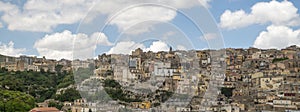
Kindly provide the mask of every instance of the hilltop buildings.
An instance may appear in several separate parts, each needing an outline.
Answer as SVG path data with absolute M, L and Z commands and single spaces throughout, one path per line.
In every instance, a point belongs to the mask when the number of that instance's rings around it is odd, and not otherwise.
M 133 50 L 131 55 L 117 54 L 105 54 L 99 55 L 97 60 L 75 60 L 71 61 L 63 59 L 59 61 L 42 58 L 22 56 L 18 57 L 12 57 L 0 55 L 0 67 L 4 67 L 10 71 L 24 71 L 26 70 L 55 72 L 56 65 L 62 65 L 62 70 L 76 70 L 80 68 L 84 68 L 95 67 L 93 78 L 101 80 L 111 79 L 116 81 L 122 85 L 121 89 L 125 92 L 126 96 L 133 98 L 138 98 L 144 100 L 141 102 L 121 102 L 127 105 L 127 108 L 134 109 L 141 109 L 146 111 L 150 109 L 157 109 L 159 103 L 162 108 L 167 108 L 176 111 L 224 111 L 228 112 L 251 111 L 279 111 L 300 110 L 300 48 L 296 46 L 291 46 L 281 50 L 273 49 L 259 49 L 255 48 L 243 49 L 237 49 L 229 48 L 218 50 L 184 51 L 150 52 L 144 52 L 140 49 Z M 86 110 L 91 108 L 79 106 L 74 103 L 72 108 L 82 109 Z M 166 96 L 179 95 L 173 99 L 166 100 Z M 84 90 L 89 92 L 89 89 Z

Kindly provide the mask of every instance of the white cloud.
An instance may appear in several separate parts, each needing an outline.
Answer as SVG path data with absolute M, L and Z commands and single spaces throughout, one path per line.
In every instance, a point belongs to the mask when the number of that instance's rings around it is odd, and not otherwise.
M 126 27 L 118 26 L 119 27 L 119 31 L 125 34 L 136 35 L 141 34 L 143 33 L 152 31 L 154 29 L 154 25 L 158 24 L 156 23 L 158 22 L 144 22 L 144 23 L 136 25 L 130 26 Z M 128 24 L 129 26 L 129 23 Z
M 76 34 L 72 34 L 71 32 L 66 30 L 60 33 L 56 33 L 49 35 L 44 36 L 43 38 L 35 42 L 34 46 L 37 50 L 41 56 L 47 56 L 47 58 L 54 59 L 63 59 L 61 58 L 69 59 L 73 59 L 73 55 L 75 52 L 74 58 L 84 59 L 85 58 L 91 58 L 96 48 L 96 45 L 103 45 L 108 46 L 113 45 L 107 39 L 107 37 L 102 33 L 98 32 L 94 33 L 90 36 L 80 33 Z
M 130 54 L 131 52 L 132 51 L 138 48 L 145 49 L 145 46 L 142 44 L 136 43 L 133 41 L 123 41 L 125 42 L 120 42 L 118 43 L 108 51 L 108 54 Z
M 287 47 L 291 45 L 300 45 L 300 29 L 298 30 L 294 30 L 286 26 L 278 26 L 272 25 L 268 27 L 267 26 L 267 31 L 262 31 L 255 41 L 253 46 L 259 48 L 276 48 L 278 49 Z
M 8 29 L 11 30 L 32 31 L 35 32 L 49 32 L 59 25 L 66 24 L 73 24 L 78 22 L 84 18 L 88 12 L 93 14 L 93 17 L 89 17 L 92 21 L 97 15 L 101 14 L 104 16 L 111 16 L 119 10 L 129 6 L 137 4 L 146 3 L 161 4 L 171 6 L 179 9 L 186 8 L 190 8 L 197 5 L 198 0 L 133 0 L 129 1 L 115 0 L 28 0 L 23 7 L 19 7 L 15 5 L 9 3 L 5 3 L 0 1 L 0 12 L 4 12 L 2 20 L 8 24 Z M 138 8 L 142 10 L 135 10 L 131 11 L 131 15 L 125 15 L 120 18 L 120 21 L 114 23 L 121 28 L 125 27 L 123 21 L 129 21 L 127 20 L 122 20 L 121 18 L 126 19 L 131 19 L 130 22 L 141 21 L 137 19 L 148 19 L 143 17 L 146 16 L 146 17 L 150 16 L 157 17 L 158 20 L 165 20 L 163 21 L 174 19 L 173 15 L 163 15 L 172 11 L 170 9 L 164 10 L 159 6 L 158 9 L 150 8 L 149 10 L 144 8 Z M 210 0 L 199 0 L 201 4 L 207 7 Z M 140 12 L 146 12 L 142 15 L 136 15 L 138 14 L 143 14 Z M 151 15 L 144 15 L 149 13 Z M 163 14 L 158 17 L 159 14 Z
M 134 35 L 142 33 L 151 31 L 151 30 L 156 23 L 151 21 L 166 22 L 170 21 L 175 18 L 177 14 L 176 10 L 171 9 L 169 8 L 163 7 L 163 5 L 165 5 L 173 7 L 176 9 L 190 8 L 197 5 L 199 3 L 205 7 L 209 7 L 208 3 L 212 0 L 173 0 L 145 0 L 141 2 L 139 1 L 137 2 L 142 3 L 155 3 L 160 5 L 138 6 L 125 10 L 117 15 L 116 14 L 116 18 L 110 18 L 114 20 L 109 24 L 112 24 L 117 25 L 120 31 L 124 31 L 127 29 L 131 28 L 129 31 L 123 32 L 127 34 L 132 34 Z M 147 22 L 147 24 L 143 23 L 143 25 L 136 27 L 132 28 L 133 26 L 143 22 Z M 135 3 L 130 3 L 133 4 Z
M 155 52 L 162 51 L 169 51 L 169 47 L 165 42 L 161 41 L 155 41 L 151 44 L 153 45 L 150 45 L 150 47 L 145 49 L 145 51 L 151 51 Z
M 16 10 L 17 8 L 18 7 L 14 5 L 9 3 L 4 3 L 0 1 L 0 11 L 6 12 Z
M 108 37 L 103 33 L 99 32 L 96 32 L 92 34 L 90 38 L 93 39 L 91 40 L 98 43 L 96 44 L 107 46 L 112 46 L 113 44 L 112 43 L 108 41 Z
M 14 42 L 10 41 L 8 44 L 2 43 L 0 41 L 0 54 L 4 55 L 13 56 L 18 56 L 22 54 L 22 53 L 26 51 L 26 49 L 24 48 L 18 49 L 14 47 Z
M 177 50 L 187 50 L 186 47 L 185 47 L 182 45 L 177 45 Z
M 141 7 L 135 7 L 125 11 L 116 16 L 111 23 L 112 24 L 117 25 L 121 32 L 139 23 L 145 22 L 149 24 L 143 24 L 144 29 L 143 31 L 139 30 L 142 28 L 130 29 L 131 30 L 135 30 L 137 29 L 139 33 L 147 31 L 151 28 L 153 24 L 151 24 L 153 20 L 156 21 L 163 22 L 167 22 L 172 20 L 176 15 L 176 10 L 172 10 L 167 8 L 162 7 L 150 6 L 145 6 Z M 136 34 L 135 32 L 134 34 Z
M 5 10 L 3 17 L 2 15 L 2 20 L 8 24 L 8 29 L 11 30 L 31 31 L 36 32 L 49 32 L 58 25 L 63 24 L 72 24 L 80 21 L 85 15 L 89 8 L 87 7 L 91 6 L 91 2 L 86 3 L 76 2 L 77 1 L 72 2 L 57 0 L 28 0 L 21 9 L 15 6 L 9 10 Z
M 246 13 L 244 10 L 240 10 L 233 12 L 229 10 L 227 10 L 221 15 L 220 22 L 220 26 L 223 28 L 231 29 L 235 29 L 245 27 L 254 24 L 260 24 L 271 23 L 275 25 L 281 25 L 296 26 L 300 24 L 300 19 L 299 14 L 297 14 L 298 9 L 290 2 L 286 0 L 280 2 L 275 0 L 273 0 L 269 2 L 259 2 L 252 6 L 251 11 L 250 13 Z
M 209 4 L 209 2 L 213 1 L 211 0 L 155 0 L 156 3 L 164 3 L 164 5 L 168 5 L 176 8 L 190 8 L 199 4 L 200 5 L 204 6 L 205 7 L 210 7 Z M 150 1 L 152 0 L 147 0 Z
M 125 42 L 120 42 L 118 43 L 108 51 L 108 54 L 130 54 L 131 52 L 132 51 L 138 48 L 140 48 L 144 51 L 146 52 L 149 51 L 157 52 L 160 51 L 169 51 L 169 47 L 165 42 L 159 41 L 155 41 L 151 44 L 149 48 L 146 48 L 145 45 L 141 44 L 142 43 L 137 43 L 133 41 L 123 41 Z
M 1 27 L 2 29 L 3 25 L 0 21 L 0 29 Z

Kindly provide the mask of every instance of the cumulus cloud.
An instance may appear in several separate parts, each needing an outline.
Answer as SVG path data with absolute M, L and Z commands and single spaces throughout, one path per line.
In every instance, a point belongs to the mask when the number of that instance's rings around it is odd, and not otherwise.
M 120 30 L 123 31 L 139 23 L 145 22 L 149 24 L 144 24 L 142 30 L 143 28 L 143 31 L 139 30 L 142 28 L 136 28 L 140 34 L 140 32 L 142 32 L 149 31 L 150 27 L 152 27 L 153 24 L 150 23 L 154 23 L 153 20 L 155 21 L 164 22 L 171 21 L 176 15 L 176 10 L 172 10 L 167 8 L 162 7 L 150 6 L 145 6 L 141 7 L 135 7 L 122 12 L 113 19 L 110 24 L 112 24 L 117 25 Z M 136 29 L 132 29 L 130 30 L 134 30 Z M 133 34 L 137 34 L 139 33 L 135 33 Z M 151 22 L 149 22 L 150 20 Z
M 44 36 L 43 38 L 35 42 L 34 46 L 37 50 L 41 56 L 47 56 L 48 58 L 55 59 L 63 59 L 61 58 L 67 59 L 78 58 L 80 59 L 91 58 L 95 49 L 97 45 L 102 45 L 109 46 L 113 44 L 108 41 L 108 40 L 105 34 L 98 32 L 94 33 L 90 36 L 87 35 L 82 33 L 74 34 L 67 30 L 64 31 L 60 33 L 56 33 L 49 35 Z
M 287 47 L 291 45 L 300 45 L 300 29 L 298 30 L 294 30 L 286 26 L 280 26 L 272 25 L 268 27 L 267 26 L 267 31 L 262 31 L 259 35 L 255 41 L 253 46 L 259 48 L 275 48 L 279 49 Z
M 11 6 L 12 8 L 5 10 L 3 16 L 2 15 L 2 20 L 8 24 L 8 29 L 11 30 L 29 31 L 38 32 L 49 32 L 58 25 L 63 24 L 72 24 L 80 21 L 85 15 L 89 8 L 92 4 L 91 2 L 83 3 L 81 5 L 81 0 L 68 1 L 54 0 L 47 1 L 49 0 L 28 0 L 24 5 L 23 7 Z
M 18 7 L 14 5 L 9 3 L 5 3 L 0 1 L 0 11 L 7 12 L 12 11 L 17 9 Z
M 14 42 L 10 41 L 8 44 L 2 43 L 0 41 L 0 54 L 10 56 L 18 56 L 22 54 L 27 50 L 24 48 L 19 49 L 14 47 Z
M 152 22 L 148 22 L 149 21 L 167 22 L 173 20 L 176 16 L 177 13 L 176 10 L 164 7 L 164 5 L 173 7 L 176 9 L 181 9 L 190 8 L 196 6 L 199 4 L 205 7 L 209 7 L 209 2 L 212 0 L 146 0 L 142 1 L 135 1 L 135 3 L 130 3 L 126 5 L 130 7 L 130 4 L 147 3 L 157 4 L 159 5 L 138 6 L 124 10 L 115 17 L 117 18 L 110 18 L 114 20 L 109 24 L 111 24 L 116 25 L 119 29 L 120 31 L 124 31 L 129 28 L 131 28 L 129 31 L 123 32 L 127 34 L 132 34 L 134 35 L 142 33 L 151 31 L 151 30 L 156 23 Z M 147 23 L 148 24 L 143 23 L 143 25 L 136 27 L 132 27 L 142 22 L 147 22 Z M 127 3 L 122 3 L 125 4 Z M 123 6 L 118 6 L 121 7 Z
M 250 13 L 247 13 L 243 10 L 234 11 L 234 12 L 227 10 L 221 15 L 220 20 L 220 25 L 222 28 L 231 29 L 235 29 L 245 27 L 254 24 L 260 24 L 271 23 L 275 25 L 281 25 L 296 26 L 300 24 L 300 19 L 299 14 L 297 14 L 298 9 L 293 5 L 293 3 L 286 0 L 280 2 L 275 0 L 273 0 L 269 2 L 259 2 L 252 6 L 251 11 Z
M 132 5 L 144 3 L 161 4 L 170 6 L 178 9 L 189 8 L 196 6 L 200 2 L 203 6 L 208 7 L 209 0 L 153 0 L 132 0 L 128 1 L 112 0 L 27 0 L 23 6 L 19 7 L 16 5 L 0 1 L 0 12 L 3 12 L 2 20 L 8 24 L 8 29 L 11 30 L 32 31 L 35 32 L 49 32 L 59 25 L 64 24 L 73 24 L 78 22 L 83 19 L 88 12 L 93 14 L 93 17 L 89 17 L 92 21 L 97 15 L 112 16 L 118 11 L 124 8 Z M 129 21 L 137 21 L 137 19 L 145 19 L 144 15 L 147 17 L 150 15 L 145 15 L 151 13 L 150 16 L 157 17 L 156 20 L 170 20 L 174 18 L 173 15 L 167 15 L 166 18 L 164 14 L 168 13 L 173 10 L 168 9 L 164 9 L 158 8 L 157 10 L 153 8 L 149 10 L 145 8 L 139 8 L 131 11 L 130 14 L 134 15 L 124 15 L 119 18 L 120 22 L 114 22 L 121 30 L 124 26 L 124 21 L 128 21 L 122 19 L 133 19 Z M 142 13 L 140 12 L 146 12 L 142 15 L 136 15 Z M 162 13 L 161 17 L 155 16 Z
M 168 44 L 162 41 L 155 41 L 151 44 L 153 45 L 150 45 L 150 47 L 145 49 L 145 51 L 151 51 L 155 52 L 162 51 L 169 51 L 169 46 L 167 45 Z
M 112 46 L 113 44 L 112 43 L 108 41 L 108 37 L 103 33 L 99 32 L 96 32 L 92 34 L 90 38 L 93 39 L 91 40 L 96 42 L 96 44 L 101 45 L 108 46 Z
M 120 42 L 118 43 L 108 51 L 108 54 L 130 54 L 131 52 L 132 51 L 138 48 L 145 49 L 145 46 L 143 44 L 137 43 L 133 41 L 123 41 L 125 42 Z
M 123 41 L 118 43 L 108 51 L 108 54 L 130 54 L 131 52 L 132 51 L 138 48 L 141 48 L 142 50 L 147 52 L 148 51 L 158 52 L 159 51 L 169 51 L 169 47 L 165 42 L 159 41 L 155 41 L 150 45 L 151 46 L 147 48 L 144 44 L 133 42 L 135 41 Z

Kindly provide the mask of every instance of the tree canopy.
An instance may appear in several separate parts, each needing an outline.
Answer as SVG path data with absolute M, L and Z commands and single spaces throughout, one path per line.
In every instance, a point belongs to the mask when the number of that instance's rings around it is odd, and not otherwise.
M 1 90 L 0 91 L 0 111 L 15 112 L 24 111 L 28 111 L 34 107 L 35 107 L 35 103 L 34 98 L 30 95 L 17 91 Z

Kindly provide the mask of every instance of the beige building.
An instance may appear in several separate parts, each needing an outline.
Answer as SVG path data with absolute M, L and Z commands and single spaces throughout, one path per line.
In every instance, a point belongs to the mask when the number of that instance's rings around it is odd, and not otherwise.
M 283 77 L 281 76 L 277 77 L 270 77 L 260 78 L 260 88 L 264 90 L 274 90 L 278 89 L 281 84 L 283 81 Z

